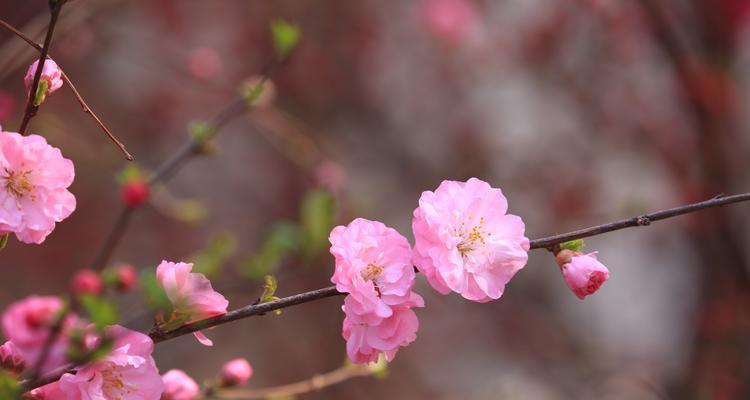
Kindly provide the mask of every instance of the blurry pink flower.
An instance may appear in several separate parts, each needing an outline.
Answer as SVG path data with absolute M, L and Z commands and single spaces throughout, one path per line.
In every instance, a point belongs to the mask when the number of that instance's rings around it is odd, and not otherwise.
M 434 289 L 443 294 L 453 291 L 470 300 L 484 302 L 499 298 L 503 293 L 505 285 L 528 261 L 529 240 L 524 235 L 525 224 L 518 216 L 506 214 L 507 202 L 500 189 L 492 188 L 488 183 L 472 177 L 467 182 L 443 181 L 435 192 L 427 191 L 423 192 L 419 201 L 419 207 L 415 210 L 412 225 L 415 237 L 413 256 L 414 263 L 425 276 Z
M 390 317 L 383 319 L 361 318 L 355 313 L 348 312 L 347 307 L 351 304 L 350 295 L 346 297 L 343 309 L 346 314 L 343 324 L 342 335 L 347 342 L 347 353 L 351 361 L 358 364 L 377 362 L 379 354 L 383 352 L 389 362 L 393 360 L 400 347 L 406 346 L 415 340 L 419 326 L 419 322 L 415 313 L 411 310 L 412 306 L 422 307 L 423 303 L 420 297 L 413 302 L 406 303 L 393 309 L 393 313 Z
M 119 291 L 124 292 L 130 291 L 135 285 L 137 278 L 135 269 L 132 265 L 128 264 L 120 264 L 116 269 L 116 286 Z
M 157 279 L 165 291 L 173 306 L 173 317 L 182 323 L 190 323 L 214 316 L 222 315 L 227 312 L 228 302 L 221 294 L 213 290 L 210 282 L 203 274 L 191 272 L 193 264 L 189 263 L 162 261 L 156 271 Z M 194 335 L 203 345 L 210 346 L 214 344 L 198 330 Z
M 163 386 L 162 380 L 151 354 L 153 350 L 153 341 L 146 335 L 118 326 L 111 326 L 106 329 L 106 336 L 114 339 L 113 350 L 102 359 L 83 366 L 74 374 L 67 373 L 62 376 L 59 381 L 42 387 L 39 395 L 44 399 L 87 400 L 123 399 L 154 400 L 159 400 L 162 394 Z
M 29 366 L 35 365 L 49 337 L 50 329 L 55 323 L 59 313 L 63 310 L 63 301 L 57 297 L 31 296 L 12 304 L 6 309 L 2 317 L 2 329 L 4 337 L 13 343 Z M 65 331 L 75 323 L 75 316 L 68 316 L 64 324 L 63 332 L 52 345 L 42 368 L 42 373 L 48 372 L 66 363 L 66 356 L 67 340 Z
M 98 273 L 90 269 L 82 269 L 76 273 L 71 282 L 71 289 L 74 294 L 79 295 L 98 295 L 102 293 L 103 289 L 103 283 Z
M 25 363 L 22 355 L 20 351 L 14 343 L 10 341 L 6 341 L 0 348 L 0 368 L 19 376 L 25 370 Z
M 199 385 L 189 376 L 184 371 L 177 369 L 172 369 L 163 375 L 162 378 L 164 389 L 161 400 L 193 400 L 198 399 L 201 393 Z
M 47 58 L 44 63 L 39 84 L 41 86 L 44 81 L 46 85 L 46 89 L 40 100 L 43 101 L 45 97 L 59 89 L 63 84 L 62 73 L 58 65 L 51 59 Z M 29 68 L 24 78 L 24 82 L 27 92 L 31 88 L 39 62 L 37 59 Z
M 420 11 L 426 30 L 437 38 L 453 45 L 461 44 L 467 40 L 471 39 L 471 35 L 476 33 L 480 20 L 476 9 L 472 0 L 423 0 L 420 4 Z
M 347 176 L 345 171 L 341 165 L 331 160 L 326 160 L 315 166 L 315 180 L 317 184 L 328 189 L 334 193 L 340 192 L 346 183 Z
M 253 374 L 253 370 L 249 362 L 243 358 L 236 358 L 228 362 L 222 367 L 220 377 L 221 385 L 225 387 L 237 386 L 246 384 L 252 375 Z
M 354 302 L 348 309 L 359 314 L 372 313 L 381 318 L 389 317 L 392 313 L 391 307 L 407 301 L 413 296 L 420 297 L 410 291 L 414 283 L 415 275 L 411 261 L 411 251 L 407 239 L 393 229 L 388 227 L 380 222 L 357 218 L 347 226 L 338 226 L 333 229 L 329 237 L 331 244 L 330 252 L 335 258 L 335 271 L 331 279 L 339 292 L 348 293 Z
M 583 299 L 587 296 L 596 292 L 600 287 L 609 277 L 609 271 L 596 257 L 596 252 L 584 255 L 570 250 L 562 250 L 556 256 L 557 261 L 562 271 L 564 279 L 568 286 L 579 299 Z
M 190 51 L 188 55 L 187 62 L 189 71 L 197 78 L 206 79 L 212 78 L 219 73 L 222 67 L 222 63 L 218 54 L 214 49 L 205 47 L 199 47 Z
M 76 199 L 67 189 L 74 180 L 74 170 L 73 163 L 63 157 L 59 149 L 49 145 L 43 137 L 36 135 L 23 136 L 15 132 L 0 132 L 0 234 L 13 232 L 19 240 L 25 243 L 42 243 L 55 227 L 55 223 L 67 218 L 76 207 Z

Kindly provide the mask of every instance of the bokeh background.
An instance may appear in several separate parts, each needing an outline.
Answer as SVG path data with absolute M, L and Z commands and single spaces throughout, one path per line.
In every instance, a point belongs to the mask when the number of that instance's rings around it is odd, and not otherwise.
M 251 302 L 260 294 L 262 272 L 273 271 L 282 296 L 329 285 L 333 264 L 317 227 L 346 223 L 358 216 L 381 220 L 411 238 L 411 214 L 422 191 L 435 189 L 441 180 L 479 177 L 504 190 L 512 212 L 525 218 L 528 237 L 535 238 L 711 197 L 750 190 L 748 91 L 750 2 L 739 0 L 414 0 L 145 1 L 75 0 L 65 6 L 51 52 L 98 115 L 126 144 L 143 171 L 153 170 L 187 140 L 189 123 L 211 118 L 236 95 L 240 82 L 258 74 L 273 54 L 268 23 L 282 17 L 303 29 L 301 43 L 289 61 L 273 71 L 274 103 L 234 120 L 220 132 L 212 155 L 194 158 L 165 184 L 153 188 L 151 203 L 136 213 L 110 263 L 126 262 L 151 271 L 162 259 L 188 260 L 209 252 L 223 269 L 212 280 L 234 308 Z M 386 379 L 356 378 L 303 399 L 665 399 L 750 399 L 750 279 L 748 275 L 750 206 L 736 205 L 591 238 L 586 243 L 611 270 L 611 278 L 598 293 L 581 302 L 567 290 L 552 256 L 543 250 L 531 252 L 529 263 L 509 284 L 501 300 L 482 305 L 435 293 L 420 277 L 416 288 L 428 305 L 418 312 L 421 326 L 417 341 L 399 353 Z M 126 163 L 65 89 L 49 98 L 30 126 L 75 161 L 77 209 L 40 247 L 12 241 L 0 256 L 0 308 L 29 294 L 63 294 L 74 271 L 89 266 L 122 207 L 116 177 Z M 223 362 L 234 356 L 247 356 L 256 370 L 249 386 L 258 388 L 300 380 L 339 367 L 346 356 L 341 330 L 341 298 L 332 298 L 216 328 L 209 333 L 216 345 L 207 349 L 188 336 L 158 345 L 155 356 L 160 369 L 182 368 L 200 381 L 214 376 Z M 6 131 L 17 129 L 23 109 L 23 75 L 36 54 L 4 30 L 0 35 L 0 122 Z M 45 0 L 0 2 L 0 17 L 41 42 L 48 18 Z M 147 331 L 152 323 L 137 293 L 119 297 L 123 322 Z

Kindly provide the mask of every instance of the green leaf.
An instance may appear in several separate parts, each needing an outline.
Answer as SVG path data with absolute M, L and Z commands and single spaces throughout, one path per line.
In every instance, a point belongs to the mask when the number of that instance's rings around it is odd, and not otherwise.
M 140 273 L 140 285 L 142 289 L 145 303 L 154 311 L 159 312 L 164 312 L 165 315 L 170 315 L 172 312 L 172 305 L 164 290 L 157 280 L 155 270 L 147 269 Z
M 301 212 L 302 238 L 302 253 L 308 259 L 313 257 L 328 246 L 328 237 L 335 221 L 335 201 L 332 195 L 328 191 L 321 189 L 315 189 L 308 192 L 305 196 L 302 202 Z
M 274 275 L 266 275 L 264 278 L 264 290 L 260 298 L 260 303 L 265 303 L 274 301 L 280 298 L 274 295 L 278 287 L 277 281 Z M 274 310 L 275 315 L 281 315 L 282 311 L 281 309 L 276 309 L 278 310 Z
M 194 265 L 193 272 L 202 273 L 210 278 L 218 276 L 227 260 L 227 259 L 233 255 L 236 249 L 236 239 L 229 233 L 223 232 L 214 236 L 209 242 L 205 249 L 192 257 Z
M 560 244 L 560 248 L 569 250 L 577 252 L 581 250 L 581 249 L 585 244 L 584 240 L 582 239 L 576 239 L 578 240 L 574 240 L 566 242 Z
M 6 247 L 9 240 L 10 234 L 11 233 L 8 233 L 1 236 L 0 237 L 0 250 L 2 250 Z
M 290 222 L 279 222 L 272 226 L 265 240 L 257 252 L 244 262 L 242 269 L 243 274 L 252 279 L 259 279 L 273 272 L 284 257 L 298 249 L 300 245 L 300 229 L 297 225 Z
M 299 27 L 289 22 L 282 19 L 276 19 L 270 22 L 270 29 L 273 39 L 274 48 L 277 56 L 280 59 L 286 59 L 297 46 L 301 35 L 301 31 Z
M 143 180 L 143 175 L 142 171 L 135 162 L 131 162 L 126 164 L 122 171 L 117 175 L 117 183 L 123 184 L 136 181 Z
M 20 388 L 17 379 L 4 371 L 0 371 L 0 399 L 20 399 Z
M 244 98 L 249 108 L 250 107 L 254 106 L 256 101 L 261 97 L 265 89 L 266 81 L 265 79 L 260 79 L 255 82 L 252 82 L 244 85 L 241 89 L 241 95 Z
M 118 320 L 118 315 L 116 306 L 111 302 L 104 298 L 92 295 L 82 295 L 79 300 L 88 314 L 89 318 L 95 325 L 100 330 L 107 326 L 115 324 Z
M 44 79 L 40 79 L 34 99 L 34 105 L 37 106 L 41 105 L 46 98 L 47 90 L 49 87 L 48 81 Z
M 214 127 L 208 123 L 204 121 L 195 121 L 190 124 L 188 129 L 191 137 L 195 140 L 199 142 L 205 142 L 210 139 L 214 136 L 216 131 Z

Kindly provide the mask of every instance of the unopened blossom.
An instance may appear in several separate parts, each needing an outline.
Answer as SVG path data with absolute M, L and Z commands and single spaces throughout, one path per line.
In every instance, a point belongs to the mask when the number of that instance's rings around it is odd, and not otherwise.
M 427 31 L 435 37 L 449 45 L 460 45 L 476 39 L 479 32 L 479 25 L 481 21 L 477 10 L 473 0 L 422 0 L 419 4 L 421 17 Z
M 585 254 L 568 250 L 562 250 L 556 256 L 557 262 L 561 269 L 565 281 L 568 286 L 579 299 L 583 299 L 587 296 L 596 292 L 600 287 L 609 277 L 609 271 L 596 257 L 596 252 Z
M 140 177 L 136 179 L 133 179 L 123 184 L 121 190 L 121 197 L 124 204 L 129 208 L 136 208 L 144 204 L 148 200 L 150 193 L 150 189 L 148 183 Z
M 182 323 L 190 323 L 211 317 L 222 315 L 227 312 L 228 302 L 224 296 L 213 290 L 211 283 L 202 273 L 192 273 L 193 264 L 189 263 L 162 261 L 156 272 L 158 281 L 165 291 L 173 306 L 173 313 L 171 317 Z M 212 342 L 199 331 L 195 331 L 195 336 L 204 345 L 211 346 Z
M 111 326 L 106 329 L 106 336 L 114 340 L 111 351 L 104 357 L 94 362 L 86 364 L 78 369 L 75 374 L 65 373 L 57 382 L 44 386 L 37 391 L 40 398 L 48 399 L 81 400 L 104 400 L 115 399 L 160 400 L 163 390 L 162 379 L 152 357 L 153 347 L 153 342 L 147 335 L 118 326 Z
M 63 157 L 59 149 L 49 145 L 44 137 L 36 135 L 23 136 L 15 132 L 0 132 L 0 234 L 14 233 L 20 242 L 41 244 L 53 230 L 56 224 L 69 216 L 76 208 L 76 199 L 67 189 L 74 180 L 74 167 L 71 161 Z
M 57 321 L 64 306 L 63 301 L 57 297 L 31 296 L 12 304 L 4 311 L 2 318 L 2 331 L 5 338 L 13 343 L 20 353 L 27 365 L 35 365 L 41 355 L 50 335 L 51 328 Z M 44 364 L 41 369 L 42 373 L 48 372 L 66 363 L 66 352 L 68 341 L 66 334 L 69 329 L 75 322 L 75 317 L 70 315 L 64 320 L 62 332 L 52 344 L 49 349 Z
M 163 375 L 162 378 L 164 389 L 161 400 L 193 400 L 198 399 L 201 393 L 199 385 L 188 375 L 184 371 L 177 369 L 172 369 Z
M 136 274 L 135 269 L 131 264 L 122 264 L 117 266 L 115 272 L 116 282 L 116 286 L 119 291 L 124 292 L 130 291 L 135 285 L 137 278 Z
M 331 279 L 339 292 L 349 293 L 353 301 L 348 310 L 359 314 L 372 313 L 381 319 L 392 315 L 392 307 L 407 301 L 413 296 L 419 296 L 411 292 L 415 277 L 411 259 L 411 252 L 408 240 L 396 231 L 380 222 L 359 218 L 354 220 L 347 226 L 338 226 L 333 229 L 329 237 L 331 245 L 330 252 L 335 258 L 335 271 Z
M 347 354 L 352 362 L 360 364 L 377 362 L 380 352 L 384 353 L 389 362 L 393 360 L 400 347 L 406 346 L 415 340 L 419 326 L 419 322 L 415 313 L 411 308 L 424 306 L 421 298 L 415 297 L 411 300 L 393 308 L 393 312 L 388 318 L 373 318 L 369 315 L 362 316 L 347 309 L 352 303 L 350 296 L 346 297 L 345 304 L 342 308 L 346 314 L 343 324 L 342 335 L 346 341 Z
M 25 369 L 25 362 L 21 353 L 17 346 L 12 341 L 6 341 L 0 348 L 0 369 L 10 372 L 16 375 L 20 375 Z
M 413 252 L 413 262 L 426 277 L 433 288 L 444 295 L 452 291 L 470 300 L 484 302 L 499 298 L 503 293 L 505 286 L 518 271 L 526 265 L 530 241 L 524 235 L 525 225 L 518 216 L 506 214 L 508 203 L 501 190 L 475 178 L 471 178 L 467 182 L 443 181 L 435 191 L 422 192 L 412 223 L 415 240 Z
M 238 386 L 246 384 L 252 375 L 253 371 L 252 367 L 246 359 L 242 358 L 236 358 L 224 364 L 220 373 L 220 384 L 225 387 Z
M 104 285 L 101 278 L 97 272 L 90 269 L 83 269 L 76 273 L 71 282 L 71 289 L 74 294 L 79 295 L 98 295 L 102 293 Z
M 43 99 L 63 86 L 62 72 L 58 65 L 53 60 L 49 59 L 46 59 L 42 68 L 42 72 L 39 83 L 39 87 L 43 87 L 44 91 L 38 100 L 38 104 L 45 100 Z M 30 90 L 36 73 L 39 62 L 37 59 L 29 68 L 24 78 L 24 83 L 27 91 Z

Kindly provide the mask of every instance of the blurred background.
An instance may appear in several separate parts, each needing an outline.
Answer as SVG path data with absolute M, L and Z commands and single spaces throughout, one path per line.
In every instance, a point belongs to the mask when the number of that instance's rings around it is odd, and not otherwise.
M 150 203 L 135 213 L 109 264 L 128 262 L 151 273 L 160 260 L 195 260 L 235 308 L 252 302 L 262 290 L 262 276 L 270 272 L 278 277 L 280 297 L 329 285 L 333 268 L 326 244 L 329 228 L 358 216 L 381 220 L 411 238 L 411 215 L 422 190 L 434 190 L 441 180 L 479 177 L 504 190 L 512 213 L 522 216 L 531 239 L 716 196 L 750 190 L 748 95 L 750 2 L 742 0 L 414 0 L 301 0 L 208 2 L 196 0 L 74 0 L 65 6 L 50 52 L 110 129 L 123 140 L 144 172 L 152 171 L 188 139 L 189 123 L 209 119 L 231 101 L 243 81 L 258 75 L 274 54 L 267 25 L 277 17 L 295 23 L 303 31 L 299 46 L 288 62 L 272 71 L 275 100 L 233 121 L 220 131 L 210 155 L 194 158 L 164 184 L 153 188 Z M 428 307 L 417 311 L 421 326 L 417 341 L 400 351 L 386 378 L 358 377 L 302 399 L 666 399 L 750 399 L 750 347 L 749 206 L 735 205 L 588 239 L 587 246 L 610 268 L 611 278 L 598 293 L 581 302 L 568 290 L 550 253 L 536 250 L 500 300 L 483 305 L 436 293 L 419 277 L 416 291 L 424 296 Z M 75 101 L 66 87 L 46 101 L 31 127 L 75 161 L 77 209 L 40 247 L 12 241 L 0 256 L 0 308 L 29 294 L 61 294 L 76 270 L 89 267 L 122 208 L 116 177 L 127 163 Z M 207 349 L 188 336 L 158 345 L 155 356 L 160 369 L 182 368 L 199 381 L 213 377 L 227 359 L 246 356 L 256 369 L 249 386 L 257 388 L 297 381 L 339 367 L 345 358 L 340 297 L 285 309 L 284 313 L 243 320 L 208 331 L 216 346 Z M 0 122 L 5 130 L 18 130 L 24 103 L 23 75 L 37 54 L 4 30 L 0 34 Z M 45 0 L 0 3 L 0 17 L 41 42 L 49 18 Z M 117 298 L 127 326 L 148 331 L 152 321 L 136 293 Z

